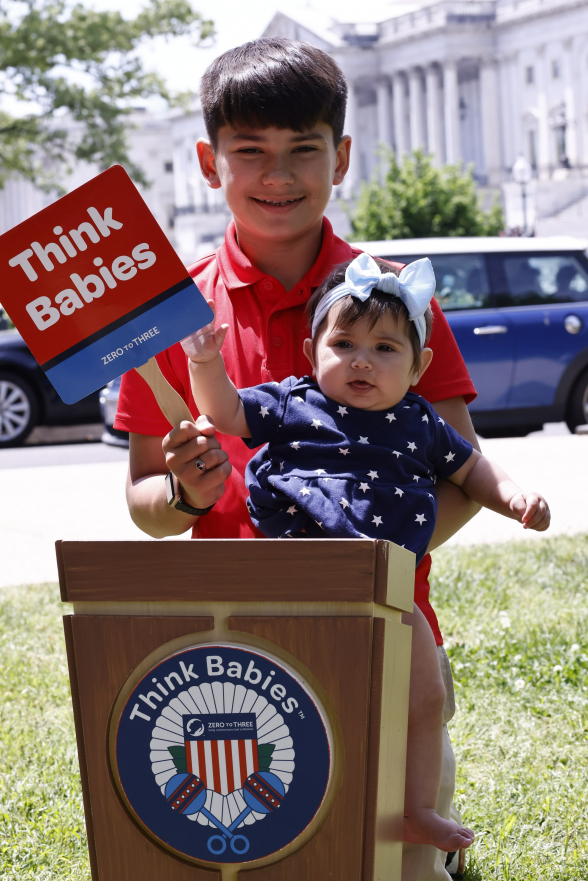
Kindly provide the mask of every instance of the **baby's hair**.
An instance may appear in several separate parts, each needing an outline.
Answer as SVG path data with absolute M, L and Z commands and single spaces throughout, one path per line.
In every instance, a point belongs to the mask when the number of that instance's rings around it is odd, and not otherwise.
M 256 130 L 272 127 L 303 132 L 322 122 L 332 127 L 335 146 L 339 145 L 343 134 L 347 97 L 347 83 L 341 70 L 329 54 L 307 43 L 281 38 L 261 38 L 230 50 L 215 59 L 205 72 L 201 80 L 200 95 L 205 125 L 214 150 L 217 146 L 219 129 L 225 125 Z
M 399 298 L 374 289 L 368 299 L 364 301 L 350 295 L 339 301 L 342 305 L 337 321 L 336 329 L 343 330 L 363 319 L 367 319 L 371 330 L 383 316 L 390 316 L 397 322 L 402 324 L 411 343 L 413 351 L 413 368 L 419 370 L 421 360 L 421 345 L 414 322 L 410 321 L 407 308 Z M 311 297 L 307 307 L 309 326 L 312 327 L 314 317 L 319 303 L 332 289 L 345 281 L 345 274 L 351 260 L 336 266 Z M 382 272 L 391 272 L 397 276 L 401 273 L 398 267 L 378 258 L 374 258 Z M 426 333 L 425 344 L 429 341 L 432 327 L 432 311 L 430 305 L 425 312 Z M 317 329 L 313 342 L 314 349 L 319 331 L 326 324 L 327 314 Z

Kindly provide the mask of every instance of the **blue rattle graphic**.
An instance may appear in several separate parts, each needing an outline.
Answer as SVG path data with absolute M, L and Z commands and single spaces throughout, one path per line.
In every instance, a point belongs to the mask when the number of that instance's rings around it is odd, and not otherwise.
M 201 779 L 194 774 L 184 773 L 176 775 L 169 780 L 165 789 L 165 796 L 172 810 L 185 815 L 191 815 L 201 812 L 223 835 L 213 835 L 208 839 L 207 846 L 211 854 L 217 856 L 223 853 L 226 849 L 228 839 L 233 852 L 238 855 L 246 854 L 250 846 L 248 838 L 244 835 L 233 832 L 252 811 L 263 814 L 269 814 L 279 809 L 285 796 L 285 790 L 282 782 L 274 773 L 264 771 L 251 774 L 244 783 L 242 793 L 247 806 L 231 824 L 228 828 L 204 807 L 207 796 L 207 791 Z

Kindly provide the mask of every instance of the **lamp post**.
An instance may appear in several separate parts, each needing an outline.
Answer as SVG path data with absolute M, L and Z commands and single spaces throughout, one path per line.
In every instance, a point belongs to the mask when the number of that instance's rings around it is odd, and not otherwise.
M 524 234 L 528 235 L 527 210 L 527 194 L 526 187 L 532 178 L 532 167 L 523 154 L 519 155 L 512 168 L 512 176 L 515 182 L 521 185 L 521 191 L 523 211 L 523 216 Z

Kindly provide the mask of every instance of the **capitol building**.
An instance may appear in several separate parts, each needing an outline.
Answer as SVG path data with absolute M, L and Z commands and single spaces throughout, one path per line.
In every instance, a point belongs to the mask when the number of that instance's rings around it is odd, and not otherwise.
M 399 158 L 417 148 L 430 152 L 436 164 L 463 162 L 471 165 L 483 199 L 498 191 L 505 206 L 507 227 L 522 226 L 520 187 L 512 181 L 512 165 L 523 154 L 533 170 L 528 206 L 532 225 L 538 234 L 566 233 L 588 235 L 588 0 L 442 0 L 438 2 L 389 4 L 390 17 L 377 20 L 334 21 L 302 6 L 299 12 L 276 12 L 262 36 L 282 36 L 311 43 L 332 54 L 344 71 L 350 87 L 345 131 L 353 137 L 354 147 L 349 176 L 335 196 L 328 212 L 341 235 L 348 231 L 348 221 L 340 203 L 352 199 L 362 182 L 375 171 L 379 144 L 389 145 Z M 184 260 L 190 260 L 214 246 L 225 228 L 229 213 L 219 192 L 208 189 L 200 177 L 194 144 L 206 132 L 198 104 L 188 114 L 155 120 L 144 117 L 133 136 L 134 161 L 141 161 L 141 144 L 149 144 L 149 168 L 160 168 L 166 195 L 158 194 L 158 177 L 146 200 L 158 201 L 156 215 Z M 2 196 L 0 192 L 0 225 L 2 221 Z M 150 126 L 150 137 L 140 132 Z

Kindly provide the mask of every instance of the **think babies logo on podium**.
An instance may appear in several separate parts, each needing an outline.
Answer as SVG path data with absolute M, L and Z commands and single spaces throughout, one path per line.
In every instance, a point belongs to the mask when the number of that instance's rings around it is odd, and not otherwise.
M 116 726 L 114 768 L 126 805 L 151 835 L 179 855 L 207 863 L 243 863 L 267 857 L 292 843 L 312 821 L 322 804 L 330 776 L 331 754 L 325 720 L 314 698 L 295 675 L 266 654 L 238 646 L 207 645 L 190 648 L 161 661 L 144 676 L 126 700 Z

